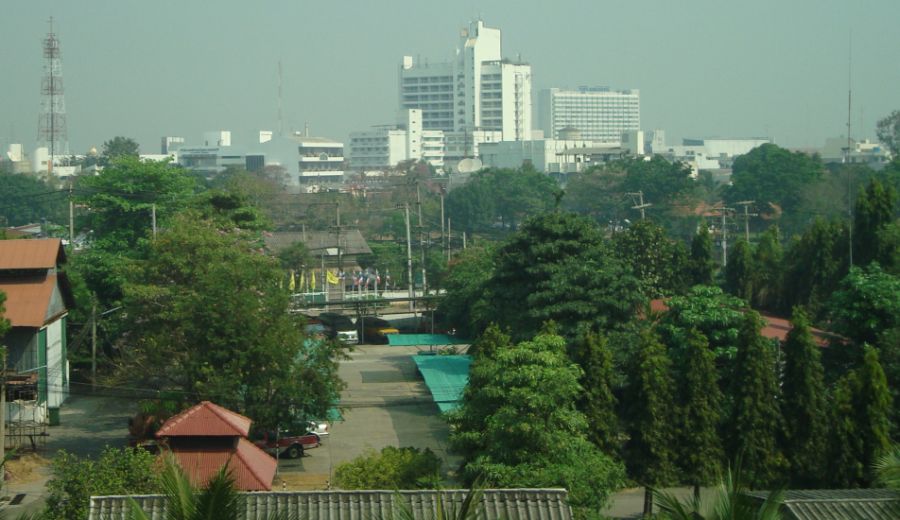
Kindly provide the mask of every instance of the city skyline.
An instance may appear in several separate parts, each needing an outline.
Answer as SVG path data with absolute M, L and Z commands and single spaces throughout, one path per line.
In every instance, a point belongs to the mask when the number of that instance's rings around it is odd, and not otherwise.
M 352 1 L 316 11 L 303 2 L 269 2 L 264 9 L 242 2 L 221 1 L 211 8 L 165 0 L 149 6 L 13 1 L 0 24 L 7 52 L 0 54 L 0 70 L 6 71 L 0 110 L 0 143 L 21 142 L 30 151 L 37 141 L 42 66 L 41 43 L 52 15 L 61 45 L 72 153 L 83 153 L 117 135 L 136 138 L 145 154 L 157 151 L 161 135 L 178 135 L 193 143 L 207 130 L 232 130 L 235 144 L 255 141 L 257 130 L 278 130 L 278 62 L 283 64 L 282 99 L 285 129 L 301 131 L 308 122 L 311 133 L 346 141 L 349 133 L 396 120 L 398 68 L 404 54 L 435 62 L 452 58 L 460 29 L 476 17 L 503 31 L 503 54 L 532 64 L 535 92 L 552 87 L 605 86 L 641 90 L 641 128 L 663 128 L 672 143 L 683 137 L 708 136 L 739 137 L 766 136 L 785 146 L 820 147 L 826 138 L 846 134 L 849 40 L 852 31 L 853 136 L 873 139 L 875 122 L 900 106 L 900 68 L 893 65 L 900 38 L 893 26 L 900 6 L 889 0 L 868 2 L 864 9 L 840 2 L 797 1 L 786 7 L 770 0 L 736 7 L 705 1 L 678 6 L 654 1 L 636 6 L 501 1 L 483 5 L 469 1 L 437 6 L 398 1 L 386 6 Z

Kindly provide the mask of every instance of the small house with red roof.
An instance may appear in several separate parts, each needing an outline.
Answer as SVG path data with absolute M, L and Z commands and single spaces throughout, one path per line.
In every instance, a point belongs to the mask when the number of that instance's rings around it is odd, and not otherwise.
M 69 389 L 69 370 L 66 341 L 68 310 L 74 307 L 74 299 L 69 282 L 61 268 L 67 259 L 60 239 L 17 239 L 13 240 L 0 240 L 0 291 L 6 294 L 4 317 L 10 322 L 12 328 L 1 340 L 8 348 L 7 368 L 13 375 L 11 380 L 34 381 L 36 385 L 10 385 L 22 395 L 11 395 L 12 399 L 37 402 L 39 410 L 45 410 L 45 416 L 34 419 L 40 421 L 49 420 L 50 424 L 58 423 L 59 409 L 67 397 Z
M 248 418 L 208 401 L 204 401 L 172 417 L 163 424 L 155 435 L 163 445 L 170 451 L 195 486 L 204 486 L 221 468 L 227 464 L 235 480 L 236 487 L 243 491 L 270 491 L 277 464 L 275 459 L 247 439 L 252 421 Z

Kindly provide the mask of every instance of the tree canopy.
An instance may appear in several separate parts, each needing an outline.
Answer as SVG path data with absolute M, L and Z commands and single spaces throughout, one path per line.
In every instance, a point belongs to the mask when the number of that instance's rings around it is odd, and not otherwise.
M 567 358 L 564 338 L 544 331 L 531 340 L 515 344 L 501 334 L 491 334 L 493 344 L 480 347 L 470 370 L 470 377 L 459 408 L 451 414 L 451 446 L 463 456 L 462 474 L 467 483 L 483 477 L 490 485 L 504 487 L 536 487 L 561 486 L 568 489 L 573 507 L 599 511 L 612 491 L 622 483 L 623 469 L 588 442 L 585 436 L 586 422 L 584 415 L 576 408 L 581 370 Z
M 728 202 L 751 200 L 768 212 L 772 210 L 771 205 L 775 205 L 785 212 L 792 212 L 800 206 L 805 188 L 822 176 L 823 167 L 819 159 L 800 152 L 792 152 L 773 144 L 764 144 L 734 160 L 731 179 L 733 185 L 725 192 Z
M 210 222 L 197 219 L 193 212 L 177 215 L 150 247 L 147 259 L 131 272 L 125 286 L 125 310 L 131 323 L 128 334 L 128 350 L 121 358 L 121 377 L 163 389 L 182 391 L 188 400 L 210 399 L 248 415 L 262 426 L 286 425 L 313 416 L 323 417 L 337 399 L 341 384 L 336 373 L 339 348 L 327 342 L 304 339 L 298 322 L 288 314 L 288 294 L 277 286 L 282 273 L 274 260 L 257 252 L 252 242 L 239 232 L 223 233 Z

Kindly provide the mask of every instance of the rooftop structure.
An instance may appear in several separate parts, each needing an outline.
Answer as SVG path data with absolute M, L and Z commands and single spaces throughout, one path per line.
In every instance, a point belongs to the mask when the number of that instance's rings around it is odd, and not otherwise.
M 246 491 L 271 490 L 277 464 L 274 459 L 247 439 L 251 423 L 250 419 L 208 401 L 204 401 L 170 418 L 161 426 L 156 435 L 172 454 L 195 486 L 202 486 L 227 464 L 235 480 L 236 488 Z

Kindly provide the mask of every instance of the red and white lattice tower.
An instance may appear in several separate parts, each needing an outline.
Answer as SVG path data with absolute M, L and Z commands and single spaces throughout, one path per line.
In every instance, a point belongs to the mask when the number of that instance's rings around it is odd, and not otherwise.
M 69 154 L 63 81 L 62 77 L 61 56 L 60 42 L 53 30 L 53 19 L 50 17 L 50 30 L 43 41 L 44 71 L 41 84 L 41 92 L 42 98 L 39 122 L 39 146 L 46 146 L 49 154 L 48 170 L 51 174 L 55 156 L 65 156 Z

